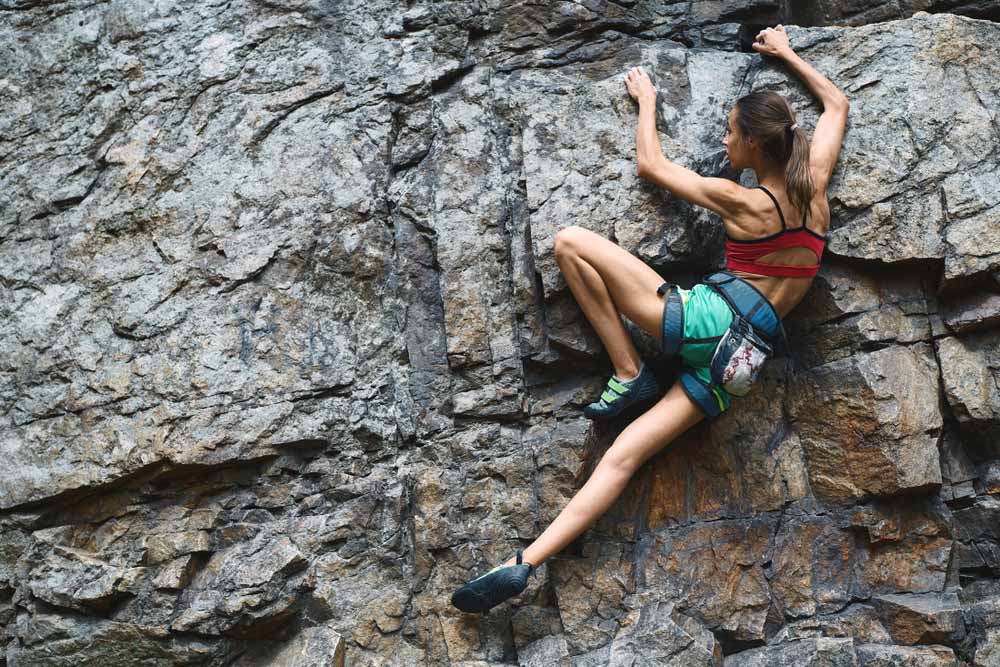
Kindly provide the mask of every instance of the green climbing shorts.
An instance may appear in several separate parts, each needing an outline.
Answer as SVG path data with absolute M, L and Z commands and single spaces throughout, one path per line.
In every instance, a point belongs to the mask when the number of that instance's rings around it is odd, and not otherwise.
M 681 298 L 683 310 L 683 339 L 678 353 L 684 364 L 684 371 L 680 378 L 684 390 L 691 400 L 701 407 L 707 418 L 713 418 L 728 408 L 731 402 L 731 395 L 711 380 L 710 364 L 719 341 L 728 329 L 733 318 L 733 312 L 723 298 L 706 284 L 696 284 L 690 291 L 674 286 Z

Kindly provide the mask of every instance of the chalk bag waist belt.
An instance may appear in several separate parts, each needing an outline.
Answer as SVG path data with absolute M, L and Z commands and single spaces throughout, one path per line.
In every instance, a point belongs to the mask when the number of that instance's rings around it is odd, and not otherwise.
M 702 281 L 721 296 L 735 313 L 752 326 L 755 332 L 772 346 L 779 355 L 787 349 L 787 338 L 780 317 L 765 296 L 749 283 L 734 275 L 724 271 L 707 274 Z M 662 296 L 667 291 L 662 327 L 661 352 L 666 355 L 677 355 L 684 341 L 684 311 L 682 299 L 679 292 L 672 283 L 665 282 L 659 286 L 657 293 Z
M 723 297 L 733 311 L 752 326 L 755 332 L 778 350 L 787 349 L 787 339 L 779 315 L 764 295 L 751 284 L 733 274 L 723 271 L 708 274 L 702 281 Z

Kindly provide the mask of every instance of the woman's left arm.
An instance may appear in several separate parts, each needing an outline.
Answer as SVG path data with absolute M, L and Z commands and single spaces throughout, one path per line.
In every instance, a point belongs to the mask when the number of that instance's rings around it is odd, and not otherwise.
M 637 166 L 639 176 L 669 191 L 673 194 L 691 203 L 713 211 L 720 215 L 733 216 L 743 203 L 742 186 L 726 178 L 704 177 L 691 170 L 667 160 L 663 154 L 659 143 L 655 122 L 656 92 L 645 72 L 637 66 L 626 75 L 626 84 L 630 94 L 639 104 L 639 114 L 637 130 Z

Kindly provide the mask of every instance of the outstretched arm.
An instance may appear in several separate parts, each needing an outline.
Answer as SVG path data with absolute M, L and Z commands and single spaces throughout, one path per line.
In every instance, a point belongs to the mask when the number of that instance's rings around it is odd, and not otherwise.
M 784 61 L 793 72 L 803 80 L 813 94 L 821 100 L 824 110 L 817 122 L 810 147 L 810 169 L 814 184 L 818 190 L 825 192 L 839 157 L 845 133 L 849 107 L 848 98 L 833 83 L 795 53 L 791 48 L 784 28 L 779 24 L 775 29 L 768 28 L 759 32 L 753 48 L 762 54 L 776 57 Z
M 645 72 L 639 67 L 635 67 L 625 76 L 629 93 L 639 104 L 639 114 L 637 130 L 637 166 L 639 176 L 669 191 L 673 194 L 695 205 L 711 210 L 720 215 L 733 215 L 743 201 L 741 185 L 724 178 L 704 177 L 691 170 L 667 160 L 663 154 L 658 139 L 655 123 L 656 92 Z

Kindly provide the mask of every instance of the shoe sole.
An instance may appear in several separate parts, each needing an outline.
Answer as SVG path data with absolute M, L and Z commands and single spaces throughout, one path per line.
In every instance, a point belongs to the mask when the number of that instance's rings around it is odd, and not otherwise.
M 453 594 L 451 598 L 452 605 L 464 612 L 470 613 L 483 612 L 490 609 L 522 592 L 526 587 L 527 578 L 530 573 L 530 566 L 522 564 L 510 566 L 505 570 L 478 578 L 464 585 Z

